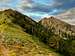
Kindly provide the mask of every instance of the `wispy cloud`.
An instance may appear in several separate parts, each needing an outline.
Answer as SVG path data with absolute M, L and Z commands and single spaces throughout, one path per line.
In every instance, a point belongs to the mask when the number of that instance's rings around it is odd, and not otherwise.
M 32 4 L 32 0 L 20 0 L 19 4 L 18 5 L 19 8 L 23 9 L 32 8 L 33 7 Z

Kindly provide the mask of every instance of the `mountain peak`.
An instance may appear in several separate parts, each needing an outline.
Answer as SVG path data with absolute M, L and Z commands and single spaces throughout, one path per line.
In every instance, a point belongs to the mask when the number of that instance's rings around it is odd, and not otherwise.
M 7 10 L 3 10 L 6 11 L 13 11 L 13 9 L 5 9 Z
M 11 15 L 9 14 L 11 14 L 15 16 L 15 14 L 21 14 L 17 11 L 12 9 L 7 9 L 3 11 L 3 13 Z
M 45 18 L 40 21 L 39 22 L 46 27 L 51 27 L 51 28 L 53 27 L 58 30 L 55 31 L 59 30 L 58 31 L 62 29 L 62 31 L 66 31 L 72 29 L 69 27 L 73 27 L 71 25 L 65 22 L 60 20 L 60 19 L 55 18 L 55 17 L 52 16 L 48 18 Z
M 6 10 L 1 10 L 0 12 L 4 12 L 2 13 L 7 12 L 13 12 L 17 10 L 11 9 L 4 9 Z

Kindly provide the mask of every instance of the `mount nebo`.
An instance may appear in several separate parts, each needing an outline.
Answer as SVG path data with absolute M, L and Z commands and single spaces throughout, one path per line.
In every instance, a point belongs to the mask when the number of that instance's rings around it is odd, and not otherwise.
M 75 54 L 75 46 L 74 48 L 75 44 L 75 26 L 73 26 L 69 24 L 64 22 L 57 19 L 52 16 L 53 17 L 46 17 L 38 22 L 37 22 L 33 20 L 29 17 L 25 15 L 24 15 L 19 12 L 15 10 L 10 9 L 6 9 L 8 10 L 0 11 L 0 56 L 64 56 L 62 55 L 66 56 L 64 55 L 69 56 L 74 56 Z

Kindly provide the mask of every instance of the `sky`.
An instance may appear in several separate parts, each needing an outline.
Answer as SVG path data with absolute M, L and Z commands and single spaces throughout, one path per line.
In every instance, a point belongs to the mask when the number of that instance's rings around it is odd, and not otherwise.
M 75 7 L 75 0 L 0 0 L 0 10 L 7 9 L 9 8 L 14 9 L 26 15 L 27 15 L 37 21 L 38 20 L 42 18 L 47 16 L 56 15 L 70 9 Z

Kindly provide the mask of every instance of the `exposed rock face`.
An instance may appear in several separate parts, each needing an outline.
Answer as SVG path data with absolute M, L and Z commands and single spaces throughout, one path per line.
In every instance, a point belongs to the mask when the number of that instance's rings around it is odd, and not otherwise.
M 63 32 L 63 33 L 66 32 L 68 34 L 72 33 L 70 34 L 75 35 L 75 30 L 74 32 L 75 26 L 73 26 L 58 19 L 54 17 L 48 17 L 50 18 L 45 18 L 38 22 L 41 24 L 45 27 L 49 29 L 53 29 L 52 30 L 54 33 L 59 35 L 60 34 Z

